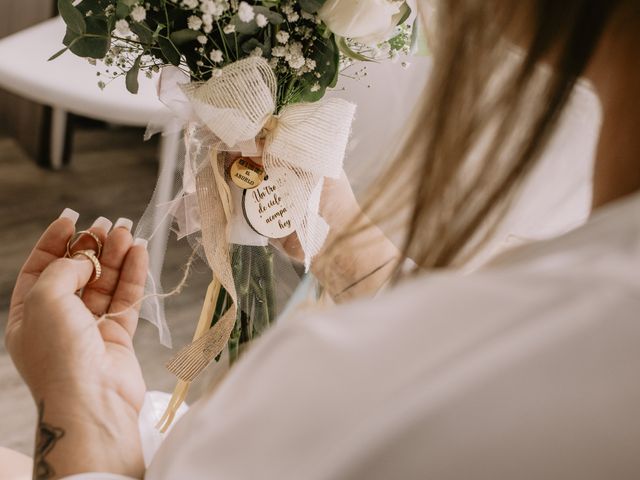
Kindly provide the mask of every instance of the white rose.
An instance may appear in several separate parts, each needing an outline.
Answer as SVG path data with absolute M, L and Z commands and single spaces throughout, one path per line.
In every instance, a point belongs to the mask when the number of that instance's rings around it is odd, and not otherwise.
M 406 2 L 402 0 L 327 0 L 319 11 L 318 16 L 328 27 L 336 35 L 349 38 L 364 44 L 373 44 L 383 42 L 391 37 L 404 12 L 403 6 Z

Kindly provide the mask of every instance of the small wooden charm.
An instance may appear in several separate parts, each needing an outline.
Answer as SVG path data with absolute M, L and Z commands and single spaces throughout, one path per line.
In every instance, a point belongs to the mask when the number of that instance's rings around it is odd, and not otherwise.
M 282 238 L 292 234 L 295 230 L 288 211 L 284 205 L 282 199 L 278 193 L 277 185 L 268 177 L 259 187 L 251 190 L 246 190 L 243 195 L 243 212 L 248 223 L 254 231 L 265 237 L 272 238 Z
M 256 188 L 264 181 L 265 175 L 265 171 L 262 166 L 245 157 L 239 157 L 232 165 L 230 171 L 231 180 L 240 188 L 247 190 Z

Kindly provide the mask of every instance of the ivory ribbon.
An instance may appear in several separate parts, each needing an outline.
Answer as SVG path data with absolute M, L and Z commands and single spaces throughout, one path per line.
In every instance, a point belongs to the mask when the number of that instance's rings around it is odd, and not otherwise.
M 231 64 L 220 70 L 218 75 L 203 83 L 186 83 L 173 66 L 164 70 L 160 82 L 160 99 L 182 119 L 189 119 L 191 129 L 206 129 L 210 135 L 209 145 L 211 161 L 206 164 L 189 167 L 195 177 L 195 182 L 188 178 L 184 179 L 185 197 L 192 193 L 197 195 L 204 248 L 208 262 L 215 276 L 234 300 L 233 305 L 209 331 L 179 352 L 166 366 L 182 381 L 192 381 L 227 345 L 236 317 L 236 295 L 230 260 L 228 232 L 231 208 L 223 162 L 218 161 L 218 151 L 237 151 L 250 156 L 257 156 L 256 138 L 264 138 L 262 157 L 266 173 L 277 182 L 279 193 L 288 212 L 303 249 L 306 269 L 325 242 L 329 227 L 318 213 L 320 195 L 324 177 L 338 178 L 341 174 L 345 152 L 355 111 L 355 105 L 340 99 L 327 99 L 314 103 L 289 104 L 276 113 L 277 80 L 266 59 L 253 57 Z M 188 186 L 194 184 L 195 192 L 189 192 Z

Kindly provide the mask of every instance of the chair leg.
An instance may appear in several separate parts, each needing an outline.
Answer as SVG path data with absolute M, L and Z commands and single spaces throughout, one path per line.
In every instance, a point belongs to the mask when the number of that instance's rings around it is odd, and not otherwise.
M 68 115 L 65 110 L 58 108 L 52 108 L 51 125 L 50 148 L 50 165 L 53 170 L 58 170 L 62 168 L 64 163 L 65 145 L 66 144 Z
M 154 196 L 154 204 L 159 205 L 166 204 L 172 200 L 178 156 L 181 135 L 178 131 L 177 133 L 163 134 L 161 138 L 160 151 L 159 179 Z M 156 212 L 156 216 L 153 220 L 153 230 L 155 234 L 150 242 L 149 248 L 152 273 L 155 278 L 160 278 L 161 269 L 164 259 L 171 222 L 171 218 L 163 218 L 162 212 Z

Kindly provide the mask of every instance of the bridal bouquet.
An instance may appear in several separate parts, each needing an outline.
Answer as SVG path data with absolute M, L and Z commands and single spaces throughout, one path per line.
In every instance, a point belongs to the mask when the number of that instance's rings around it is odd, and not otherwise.
M 104 65 L 99 84 L 103 89 L 113 77 L 125 76 L 127 90 L 137 93 L 139 76 L 160 72 L 159 97 L 183 122 L 186 154 L 183 187 L 172 207 L 182 234 L 192 234 L 196 225 L 214 279 L 209 289 L 194 342 L 181 350 L 167 366 L 182 382 L 182 391 L 176 394 L 173 411 L 186 392 L 186 385 L 228 346 L 233 361 L 245 344 L 262 333 L 275 318 L 275 278 L 270 240 L 296 234 L 304 253 L 306 269 L 322 246 L 329 230 L 318 211 L 324 177 L 339 178 L 356 106 L 344 100 L 323 98 L 327 90 L 336 86 L 340 72 L 357 62 L 391 59 L 409 51 L 414 30 L 407 22 L 412 10 L 405 0 L 79 0 L 58 0 L 59 11 L 67 26 L 63 49 L 52 58 L 68 50 L 93 62 L 100 60 Z

